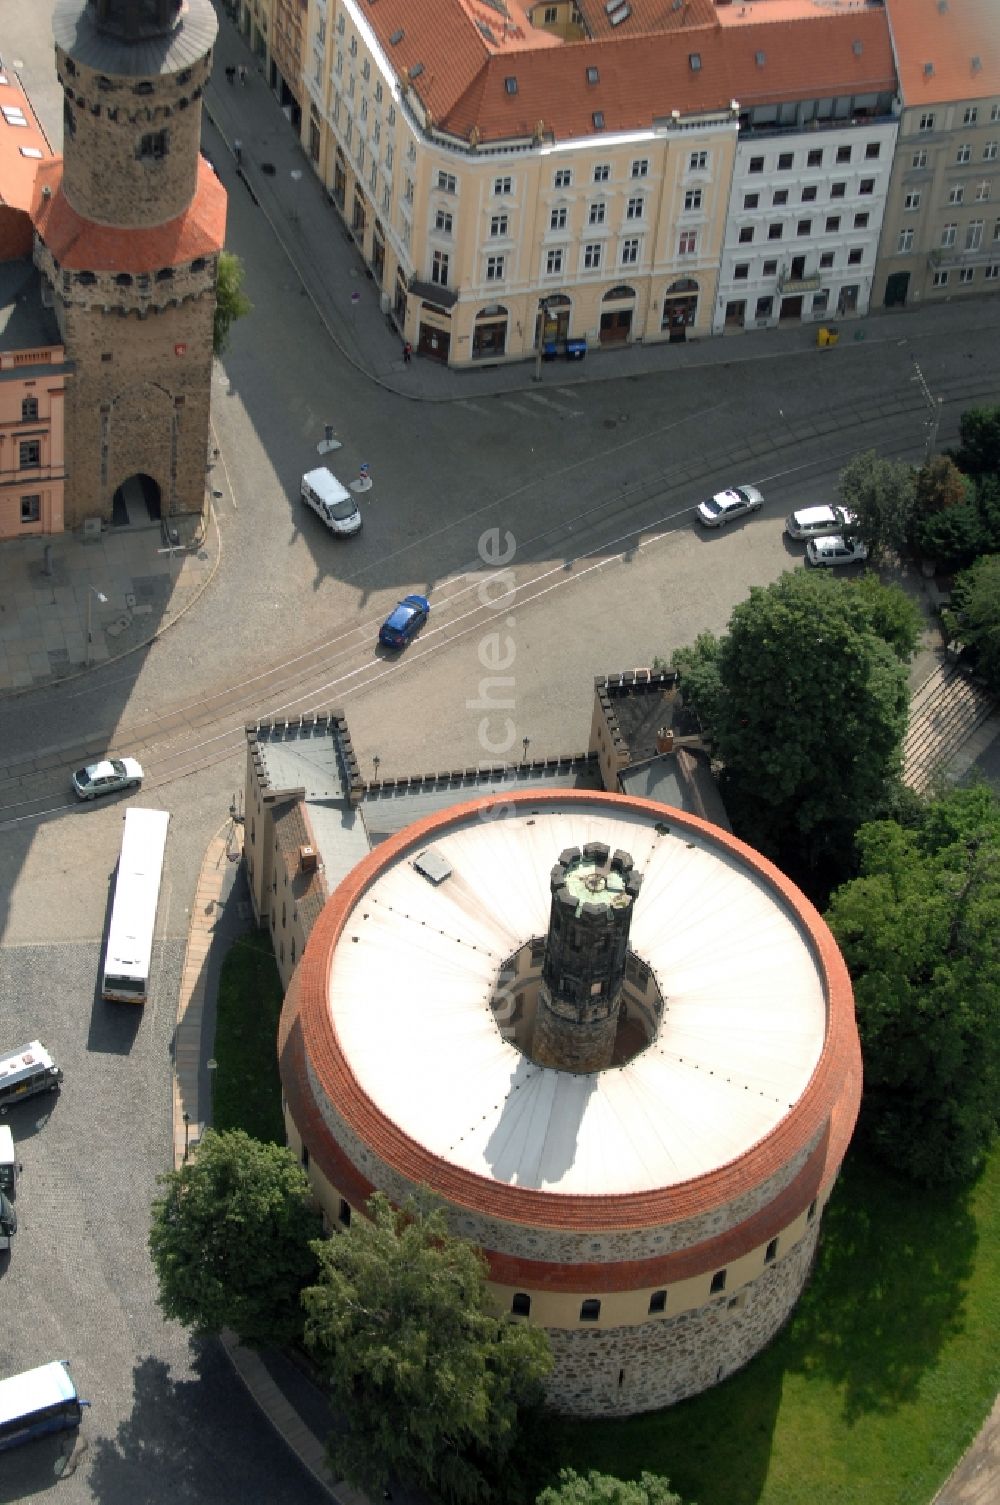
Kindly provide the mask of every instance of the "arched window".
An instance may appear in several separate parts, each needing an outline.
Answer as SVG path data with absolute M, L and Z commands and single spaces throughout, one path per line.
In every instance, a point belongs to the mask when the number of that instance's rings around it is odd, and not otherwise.
M 634 299 L 636 295 L 635 291 L 632 287 L 625 285 L 617 285 L 605 293 L 602 301 L 606 302 L 617 301 L 628 299 Z
M 529 1295 L 522 1292 L 514 1294 L 512 1301 L 511 1308 L 512 1314 L 516 1316 L 528 1317 L 530 1314 L 531 1300 Z

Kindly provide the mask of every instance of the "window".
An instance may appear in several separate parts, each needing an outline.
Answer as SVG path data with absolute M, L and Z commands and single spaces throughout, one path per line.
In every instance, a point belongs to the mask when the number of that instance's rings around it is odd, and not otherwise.
M 913 154 L 911 161 L 911 167 L 914 169 L 922 169 L 926 167 L 928 155 L 926 149 L 921 149 Z
M 621 250 L 621 265 L 633 265 L 637 263 L 639 251 L 639 242 L 638 238 L 630 238 L 622 241 Z
M 645 199 L 641 196 L 635 196 L 628 199 L 626 210 L 626 218 L 630 220 L 639 219 L 643 217 Z
M 957 225 L 954 223 L 950 223 L 943 226 L 940 244 L 946 248 L 954 246 L 956 242 L 957 230 Z
M 779 171 L 784 171 L 791 170 L 793 165 L 793 153 L 780 153 L 778 157 L 777 167 Z
M 820 268 L 824 270 L 833 268 L 835 263 L 835 253 L 831 251 L 821 253 L 819 263 Z
M 356 36 L 352 36 L 350 43 L 350 53 L 352 57 L 356 57 L 358 48 Z
M 682 256 L 692 255 L 696 254 L 698 232 L 695 230 L 682 230 L 679 237 L 678 254 Z
M 846 193 L 846 183 L 842 181 L 831 184 L 831 199 L 841 199 L 845 197 Z
M 838 164 L 851 162 L 852 150 L 849 144 L 838 147 L 835 160 Z
M 602 256 L 602 248 L 600 243 L 591 243 L 584 246 L 584 268 L 587 270 L 596 270 L 600 268 Z
M 904 210 L 910 212 L 918 209 L 921 202 L 921 193 L 918 191 L 907 193 L 904 198 Z
M 392 143 L 388 143 L 386 147 L 385 158 L 386 167 L 388 171 L 392 170 L 394 159 L 394 149 Z
M 457 183 L 454 175 L 440 170 L 437 175 L 437 187 L 440 191 L 455 194 L 457 190 Z
M 774 222 L 768 225 L 768 239 L 771 241 L 783 239 L 783 224 L 780 222 Z
M 572 181 L 572 173 L 570 169 L 559 169 L 555 171 L 554 180 L 554 186 L 557 188 L 570 188 Z
M 145 161 L 156 161 L 161 160 L 167 155 L 168 133 L 165 129 L 157 132 L 146 133 L 140 139 L 139 159 Z
M 817 1202 L 815 1198 L 810 1204 L 807 1211 L 807 1222 L 810 1222 L 814 1220 L 817 1209 Z
M 726 1286 L 726 1279 L 727 1271 L 724 1269 L 715 1273 L 712 1277 L 710 1285 L 710 1293 L 715 1294 L 724 1291 Z
M 807 165 L 809 168 L 822 166 L 823 158 L 823 154 L 822 149 L 810 149 L 807 155 Z
M 756 304 L 755 316 L 758 318 L 767 318 L 772 314 L 773 308 L 773 297 L 769 295 L 758 297 Z
M 440 251 L 435 251 L 433 255 L 431 273 L 432 282 L 440 286 L 447 286 L 448 282 L 449 260 L 448 254 Z
M 774 191 L 772 198 L 772 206 L 779 207 L 787 205 L 788 201 L 788 189 L 781 189 Z
M 797 236 L 808 236 L 811 232 L 811 227 L 812 223 L 810 219 L 804 219 L 797 222 L 796 232 Z
M 487 257 L 486 266 L 486 280 L 491 281 L 498 281 L 503 279 L 505 259 L 504 255 L 492 255 Z
M 840 227 L 840 216 L 831 216 L 826 219 L 825 226 L 826 233 L 836 233 Z
M 31 523 L 40 521 L 41 507 L 41 494 L 29 494 L 20 496 L 20 520 L 22 524 Z
M 991 182 L 988 180 L 984 180 L 976 185 L 975 192 L 975 198 L 976 202 L 984 202 L 989 200 L 991 196 Z
M 959 284 L 970 284 L 974 279 L 974 268 L 970 267 L 962 267 L 959 272 Z
M 777 274 L 778 265 L 777 260 L 768 259 L 763 262 L 762 273 L 765 276 L 773 276 Z
M 744 226 L 740 228 L 738 237 L 739 243 L 743 244 L 752 243 L 754 238 L 754 226 Z
M 990 141 L 985 144 L 983 152 L 983 160 L 995 160 L 998 155 L 998 141 Z
M 543 20 L 545 24 L 551 24 L 556 22 L 557 18 L 557 7 L 551 6 L 545 8 L 544 13 Z
M 363 63 L 362 74 L 364 80 L 368 81 L 370 78 L 371 69 L 370 68 L 370 61 L 366 58 Z
M 978 250 L 982 247 L 984 222 L 980 220 L 969 222 L 966 231 L 965 246 L 966 250 Z
M 963 124 L 967 126 L 975 125 L 978 118 L 978 109 L 974 106 L 970 106 L 965 109 L 964 113 Z
M 914 232 L 912 228 L 900 230 L 897 245 L 897 254 L 905 254 L 912 251 L 914 236 Z
M 41 444 L 39 440 L 20 441 L 19 448 L 19 469 L 36 468 L 41 465 Z
M 854 247 L 849 250 L 848 259 L 848 265 L 853 266 L 861 264 L 863 259 L 863 248 Z
M 21 404 L 21 421 L 33 421 L 38 419 L 38 399 L 32 396 L 23 398 Z
M 943 271 L 939 270 L 934 272 L 932 282 L 933 288 L 941 288 L 947 286 L 949 281 L 949 272 L 946 270 Z
M 685 191 L 684 206 L 685 211 L 698 210 L 702 208 L 702 191 L 699 189 Z
M 580 1321 L 596 1321 L 599 1320 L 601 1304 L 599 1299 L 587 1299 L 582 1302 L 580 1313 Z
M 650 1297 L 648 1310 L 650 1314 L 655 1314 L 664 1313 L 666 1306 L 667 1292 L 664 1288 L 653 1292 Z
M 991 107 L 990 120 L 992 124 L 1000 120 L 1000 104 L 995 104 Z
M 632 161 L 630 175 L 634 179 L 648 176 L 649 159 L 637 159 Z
M 493 190 L 494 196 L 510 195 L 512 191 L 512 178 L 509 176 L 502 176 L 494 179 Z
M 376 81 L 375 90 L 375 102 L 380 104 L 383 100 L 383 87 L 381 81 Z
M 552 209 L 550 213 L 550 231 L 556 231 L 565 230 L 567 223 L 567 211 L 566 207 L 558 207 Z
M 735 265 L 734 270 L 734 280 L 748 280 L 749 274 L 749 263 L 740 263 Z
M 607 182 L 610 178 L 610 164 L 595 164 L 593 175 L 593 182 Z
M 854 220 L 854 229 L 868 228 L 870 216 L 867 212 L 855 213 Z
M 548 251 L 546 257 L 546 275 L 552 275 L 561 273 L 563 269 L 563 249 L 554 249 Z
M 881 147 L 879 142 L 869 142 L 866 146 L 865 156 L 866 160 L 877 160 L 880 156 Z
M 995 222 L 994 226 L 993 237 L 994 242 L 1000 241 L 1000 217 Z
M 519 1292 L 514 1294 L 511 1305 L 511 1311 L 513 1315 L 527 1317 L 530 1315 L 531 1300 L 527 1293 Z
M 606 211 L 606 205 L 602 200 L 591 204 L 589 210 L 589 223 L 592 225 L 599 225 L 605 223 Z
M 817 189 L 816 185 L 807 185 L 801 191 L 801 202 L 814 202 L 817 197 Z
M 349 1227 L 351 1223 L 351 1208 L 349 1203 L 342 1197 L 339 1204 L 338 1221 L 345 1227 Z
M 367 120 L 368 114 L 368 102 L 367 97 L 363 97 L 361 102 L 360 113 L 360 118 L 363 120 Z
M 964 143 L 958 146 L 956 154 L 956 163 L 960 165 L 968 163 L 971 159 L 971 144 Z
M 759 204 L 759 193 L 749 193 L 744 196 L 743 207 L 746 210 L 756 209 Z
M 500 214 L 496 214 L 491 217 L 490 232 L 490 236 L 494 238 L 507 236 L 508 232 L 509 222 L 508 215 L 504 213 Z
M 697 151 L 690 153 L 688 167 L 689 171 L 703 171 L 707 169 L 708 163 L 708 151 Z
M 961 186 L 954 186 L 949 190 L 948 201 L 949 205 L 961 205 L 964 199 L 964 188 Z
M 995 264 L 986 265 L 984 274 L 985 280 L 1000 280 L 1000 264 Z
M 764 1255 L 764 1259 L 765 1265 L 773 1262 L 776 1257 L 778 1245 L 778 1239 L 774 1238 L 769 1241 L 766 1247 Z
M 935 115 L 932 113 L 923 113 L 920 117 L 918 128 L 920 132 L 930 132 L 934 130 L 935 122 Z
M 750 158 L 748 168 L 749 172 L 753 174 L 762 173 L 764 169 L 764 156 L 755 156 Z
M 437 210 L 435 216 L 435 230 L 439 233 L 451 236 L 453 227 L 453 217 L 451 213 L 443 210 Z

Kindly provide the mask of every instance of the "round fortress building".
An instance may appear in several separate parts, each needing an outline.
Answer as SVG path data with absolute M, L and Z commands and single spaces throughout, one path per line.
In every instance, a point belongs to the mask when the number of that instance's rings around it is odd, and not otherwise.
M 656 803 L 623 795 L 561 791 L 473 801 L 427 817 L 381 843 L 342 881 L 317 918 L 286 998 L 278 1044 L 288 1132 L 331 1224 L 347 1223 L 377 1188 L 398 1204 L 425 1185 L 444 1203 L 453 1231 L 483 1248 L 498 1308 L 546 1328 L 556 1357 L 548 1397 L 561 1410 L 580 1415 L 627 1414 L 676 1402 L 732 1374 L 765 1345 L 788 1316 L 808 1275 L 823 1210 L 857 1119 L 862 1067 L 849 977 L 830 931 L 803 895 L 766 860 L 719 828 Z

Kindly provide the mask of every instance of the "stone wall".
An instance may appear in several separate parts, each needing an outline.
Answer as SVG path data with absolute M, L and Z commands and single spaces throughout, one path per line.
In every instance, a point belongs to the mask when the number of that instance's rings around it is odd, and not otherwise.
M 786 1257 L 767 1267 L 754 1282 L 713 1298 L 707 1305 L 672 1317 L 662 1316 L 633 1327 L 547 1329 L 556 1363 L 547 1388 L 547 1400 L 562 1413 L 581 1416 L 626 1415 L 674 1404 L 719 1382 L 742 1367 L 768 1343 L 788 1317 L 805 1283 L 815 1250 L 819 1224 L 817 1218 Z

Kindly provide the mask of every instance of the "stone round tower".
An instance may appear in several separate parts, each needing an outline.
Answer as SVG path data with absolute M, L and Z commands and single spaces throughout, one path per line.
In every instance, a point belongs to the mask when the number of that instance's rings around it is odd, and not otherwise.
M 58 0 L 54 15 L 57 73 L 64 92 L 64 157 L 39 168 L 33 214 L 36 232 L 35 260 L 49 284 L 68 355 L 75 368 L 67 403 L 67 525 L 95 515 L 120 521 L 200 512 L 204 502 L 217 261 L 225 231 L 226 193 L 200 154 L 202 96 L 211 72 L 217 21 L 209 0 Z

